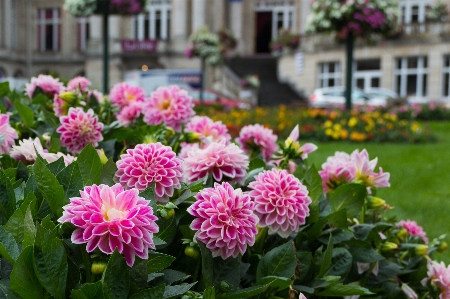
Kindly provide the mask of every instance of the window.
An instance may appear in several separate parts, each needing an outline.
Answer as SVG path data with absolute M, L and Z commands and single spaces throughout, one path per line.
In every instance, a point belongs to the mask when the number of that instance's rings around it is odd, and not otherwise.
M 445 55 L 443 61 L 443 72 L 442 91 L 442 97 L 446 98 L 447 100 L 450 99 L 450 53 L 449 55 Z
M 422 0 L 401 0 L 399 5 L 400 5 L 401 16 L 400 20 L 401 20 L 403 24 L 420 23 L 425 22 L 425 18 L 426 14 L 427 6 L 429 6 L 432 1 Z
M 134 16 L 133 27 L 132 29 L 134 38 L 139 40 L 150 39 L 158 39 L 165 40 L 169 39 L 170 34 L 171 0 L 149 0 L 147 5 L 146 12 L 137 16 Z
M 83 51 L 85 51 L 87 47 L 88 40 L 90 39 L 90 26 L 89 19 L 87 18 L 78 18 L 77 21 L 77 38 L 78 50 Z
M 381 86 L 381 82 L 380 59 L 366 59 L 364 60 L 359 60 L 355 62 L 356 68 L 354 79 L 357 87 L 364 90 L 367 90 L 371 88 L 377 88 Z
M 326 62 L 324 63 L 319 63 L 318 82 L 318 86 L 319 88 L 328 87 L 339 86 L 340 84 L 340 76 L 341 78 L 340 70 L 340 66 L 339 62 Z
M 421 56 L 417 57 L 405 57 L 396 59 L 394 74 L 395 79 L 394 86 L 395 91 L 402 97 L 409 96 L 420 98 L 426 97 L 427 93 L 427 83 L 428 65 L 428 61 L 426 56 Z
M 275 1 L 271 0 L 256 0 L 254 4 L 255 10 L 257 12 L 271 12 L 272 15 L 271 34 L 272 39 L 276 39 L 280 32 L 284 30 L 294 31 L 295 9 L 295 4 L 293 0 L 279 0 Z
M 38 9 L 37 21 L 38 51 L 57 51 L 60 49 L 61 29 L 61 12 L 59 8 L 45 8 L 41 9 Z

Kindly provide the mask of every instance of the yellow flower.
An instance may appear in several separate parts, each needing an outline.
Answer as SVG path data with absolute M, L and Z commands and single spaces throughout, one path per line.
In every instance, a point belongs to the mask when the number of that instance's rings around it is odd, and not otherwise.
M 357 132 L 353 132 L 350 134 L 350 138 L 351 140 L 360 142 L 366 140 L 366 134 L 364 133 Z
M 342 126 L 339 124 L 334 124 L 333 127 L 333 129 L 337 131 L 341 130 Z
M 324 124 L 325 127 L 327 128 L 332 126 L 333 124 L 333 122 L 329 120 L 327 120 Z
M 333 130 L 329 128 L 328 127 L 325 131 L 325 135 L 330 136 L 333 134 Z
M 354 127 L 358 122 L 358 119 L 355 117 L 351 117 L 348 122 L 348 126 L 350 127 Z
M 411 130 L 412 132 L 416 132 L 420 130 L 420 125 L 418 123 L 414 122 L 411 124 Z

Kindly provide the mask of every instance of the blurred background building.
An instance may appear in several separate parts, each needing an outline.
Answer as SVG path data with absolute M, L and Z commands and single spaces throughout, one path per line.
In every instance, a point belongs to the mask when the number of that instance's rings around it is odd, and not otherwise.
M 200 59 L 186 59 L 184 52 L 191 34 L 205 24 L 213 33 L 223 28 L 231 29 L 238 42 L 234 57 L 222 67 L 208 70 L 206 86 L 233 97 L 245 96 L 239 82 L 248 74 L 257 74 L 261 82 L 259 93 L 259 105 L 301 103 L 315 88 L 344 85 L 345 45 L 336 41 L 335 37 L 306 34 L 305 22 L 309 11 L 310 0 L 148 0 L 147 12 L 136 16 L 110 16 L 110 85 L 123 81 L 129 71 L 160 69 L 200 69 Z M 96 15 L 86 18 L 75 18 L 63 9 L 63 0 L 0 0 L 0 78 L 28 79 L 41 73 L 50 73 L 68 79 L 78 75 L 87 76 L 98 89 L 102 83 L 102 18 Z M 447 19 L 430 22 L 426 16 L 435 0 L 400 0 L 400 30 L 388 39 L 379 41 L 375 45 L 357 44 L 355 51 L 355 85 L 362 88 L 381 87 L 393 90 L 402 96 L 413 96 L 418 99 L 450 99 L 450 24 Z M 450 0 L 445 0 L 446 5 L 450 5 Z

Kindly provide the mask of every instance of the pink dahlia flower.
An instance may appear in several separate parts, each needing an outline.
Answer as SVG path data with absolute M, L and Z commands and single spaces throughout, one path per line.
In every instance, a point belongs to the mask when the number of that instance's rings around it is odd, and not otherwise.
M 425 232 L 422 227 L 418 225 L 416 221 L 406 220 L 407 221 L 403 220 L 401 221 L 396 223 L 396 227 L 402 228 L 405 229 L 410 236 L 415 236 L 419 237 L 426 243 L 428 243 L 428 239 Z
M 335 189 L 339 185 L 352 182 L 356 177 L 356 167 L 349 157 L 351 156 L 344 152 L 336 152 L 334 156 L 328 157 L 326 161 L 322 166 L 322 170 L 319 171 L 319 175 L 321 176 L 323 189 L 325 193 Z
M 227 145 L 231 139 L 231 137 L 226 126 L 220 121 L 214 121 L 210 118 L 206 116 L 195 116 L 187 123 L 185 131 L 189 132 L 193 132 L 201 134 L 204 139 L 209 139 L 212 141 L 219 141 L 223 139 L 227 142 Z
M 293 175 L 288 173 L 287 170 L 273 169 L 269 171 L 264 171 L 255 176 L 255 181 L 251 182 L 248 187 L 252 190 L 248 193 L 255 203 L 255 213 L 260 219 L 258 225 L 261 227 L 269 227 L 268 234 L 277 234 L 286 239 L 292 232 L 298 231 L 299 227 L 305 223 L 305 218 L 310 215 L 308 205 L 312 202 L 308 195 L 308 191 L 304 185 Z
M 181 187 L 180 181 L 182 177 L 182 170 L 181 161 L 176 156 L 171 147 L 163 145 L 160 142 L 151 144 L 139 144 L 133 149 L 128 149 L 126 154 L 121 155 L 120 159 L 116 163 L 118 169 L 115 175 L 118 182 L 127 189 L 131 188 L 135 188 L 141 191 L 144 190 L 154 183 L 155 185 L 155 194 L 159 202 L 167 202 L 174 192 L 174 190 Z
M 60 117 L 60 121 L 61 125 L 57 128 L 57 132 L 61 134 L 60 140 L 62 145 L 66 147 L 72 153 L 77 154 L 81 152 L 84 147 L 91 143 L 94 147 L 98 146 L 98 142 L 102 141 L 103 139 L 101 132 L 103 128 L 103 124 L 99 122 L 92 109 L 90 109 L 85 113 L 82 108 L 76 108 L 70 107 L 69 110 L 68 115 Z
M 98 185 L 86 186 L 80 193 L 80 197 L 74 197 L 70 199 L 70 203 L 63 207 L 64 211 L 62 216 L 57 220 L 61 223 L 68 222 L 78 227 L 72 234 L 71 241 L 75 244 L 82 244 L 87 243 L 86 248 L 86 252 L 91 252 L 98 247 L 104 254 L 112 254 L 117 247 L 118 252 L 124 255 L 127 263 L 130 267 L 134 264 L 135 256 L 145 259 L 148 259 L 148 248 L 156 249 L 153 240 L 153 234 L 158 232 L 159 229 L 155 222 L 158 218 L 153 215 L 153 210 L 149 205 L 149 201 L 139 196 L 138 189 L 124 190 L 120 184 L 116 184 L 111 187 L 104 185 Z
M 132 123 L 136 121 L 136 120 L 140 115 L 142 111 L 142 106 L 143 102 L 133 102 L 135 103 L 131 103 L 128 105 L 123 107 L 116 116 L 117 119 L 120 125 L 127 127 Z
M 90 80 L 89 80 L 85 77 L 81 76 L 77 76 L 69 81 L 67 85 L 67 90 L 70 91 L 75 91 L 84 92 L 88 91 L 89 87 L 92 84 Z
M 26 84 L 25 88 L 25 92 L 31 100 L 33 95 L 37 87 L 41 88 L 45 94 L 51 98 L 56 94 L 59 94 L 64 88 L 63 84 L 56 78 L 51 77 L 53 76 L 40 74 L 38 77 L 33 77 L 31 78 L 31 82 Z
M 31 164 L 35 162 L 37 158 L 37 152 L 42 156 L 44 150 L 40 141 L 38 137 L 34 139 L 30 138 L 21 140 L 19 141 L 19 145 L 14 145 L 9 153 L 12 158 L 16 160 L 20 161 L 26 165 Z
M 246 173 L 249 163 L 248 158 L 244 153 L 237 145 L 233 144 L 226 145 L 224 140 L 220 142 L 213 142 L 202 148 L 194 148 L 186 153 L 187 157 L 184 160 L 184 166 L 185 178 L 188 182 L 192 182 L 201 179 L 210 174 L 212 174 L 215 181 L 219 182 L 223 180 L 225 181 L 229 181 L 233 180 L 243 185 L 245 179 Z
M 450 265 L 446 267 L 443 262 L 439 263 L 435 261 L 429 261 L 427 266 L 428 270 L 427 274 L 431 280 L 431 282 L 435 284 L 442 292 L 439 298 L 442 299 L 450 299 Z
M 194 238 L 205 244 L 207 248 L 211 250 L 213 257 L 221 256 L 223 260 L 231 256 L 236 257 L 240 254 L 244 254 L 247 247 L 254 244 L 257 231 L 256 226 L 259 218 L 254 214 L 254 206 L 249 196 L 243 193 L 241 189 L 234 189 L 229 183 L 225 182 L 221 184 L 215 183 L 213 188 L 206 188 L 200 191 L 196 196 L 196 202 L 186 210 L 195 217 L 190 226 L 191 229 L 196 231 Z
M 8 154 L 15 143 L 15 139 L 17 139 L 18 135 L 16 131 L 11 126 L 9 120 L 9 114 L 0 114 L 0 136 L 3 136 L 3 140 L 0 144 L 0 154 Z
M 237 142 L 246 153 L 252 153 L 256 151 L 261 153 L 265 161 L 268 162 L 271 158 L 274 153 L 278 148 L 277 142 L 277 137 L 272 130 L 258 124 L 244 126 L 241 130 L 239 136 L 236 140 Z
M 189 121 L 195 114 L 193 109 L 194 105 L 191 98 L 188 94 L 187 91 L 182 89 L 175 85 L 172 85 L 167 87 L 159 87 L 151 94 L 150 98 L 147 98 L 143 109 L 144 117 L 144 121 L 149 124 L 155 125 L 163 123 L 177 131 L 181 131 L 181 125 Z
M 349 158 L 354 162 L 356 169 L 356 178 L 355 182 L 365 184 L 368 188 L 372 187 L 376 187 L 380 188 L 389 187 L 390 185 L 389 181 L 390 175 L 389 173 L 384 173 L 381 167 L 380 168 L 379 173 L 375 173 L 374 170 L 377 164 L 378 158 L 372 159 L 374 160 L 369 160 L 369 154 L 365 149 L 360 152 L 357 150 L 353 151 Z
M 119 83 L 114 85 L 110 92 L 109 97 L 112 103 L 116 105 L 120 109 L 134 102 L 144 102 L 145 98 L 145 93 L 143 89 L 137 86 L 133 86 L 126 83 Z

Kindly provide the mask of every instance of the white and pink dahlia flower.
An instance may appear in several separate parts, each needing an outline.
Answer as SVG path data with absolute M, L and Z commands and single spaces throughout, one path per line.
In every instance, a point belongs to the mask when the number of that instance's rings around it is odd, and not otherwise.
M 206 188 L 200 191 L 196 196 L 196 202 L 186 210 L 196 218 L 191 222 L 190 228 L 196 231 L 194 238 L 205 244 L 206 247 L 211 250 L 213 258 L 219 256 L 225 259 L 232 256 L 236 257 L 240 254 L 244 254 L 248 246 L 253 246 L 257 232 L 256 226 L 259 218 L 254 214 L 254 205 L 249 196 L 243 193 L 241 189 L 234 189 L 229 183 L 225 182 L 221 184 L 215 183 L 213 188 Z
M 0 144 L 0 154 L 8 154 L 11 150 L 12 147 L 15 143 L 15 139 L 19 138 L 18 137 L 16 130 L 11 127 L 9 120 L 9 114 L 0 114 L 0 136 L 3 136 L 3 140 Z
M 140 115 L 142 111 L 143 102 L 133 102 L 128 105 L 123 107 L 116 115 L 116 117 L 120 125 L 127 127 L 132 123 L 136 121 L 136 120 Z
M 246 153 L 253 154 L 251 153 L 259 151 L 267 163 L 278 148 L 278 146 L 276 142 L 278 137 L 274 134 L 272 130 L 263 126 L 258 124 L 244 126 L 241 130 L 239 136 L 236 141 Z
M 16 160 L 20 161 L 26 165 L 31 164 L 35 162 L 37 158 L 37 152 L 42 156 L 44 150 L 40 141 L 38 137 L 34 139 L 30 138 L 21 140 L 19 140 L 19 145 L 14 145 L 9 153 L 12 158 Z
M 37 87 L 41 88 L 44 93 L 51 98 L 53 98 L 55 94 L 59 94 L 64 88 L 64 85 L 56 78 L 51 77 L 53 76 L 40 74 L 38 77 L 32 77 L 30 83 L 25 84 L 25 91 L 29 98 L 31 99 Z
M 226 144 L 224 140 L 218 142 L 213 142 L 205 146 L 204 148 L 194 147 L 184 153 L 185 154 L 183 168 L 184 166 L 184 174 L 186 182 L 193 182 L 203 178 L 211 174 L 216 182 L 227 181 L 235 181 L 243 185 L 245 179 L 246 173 L 249 163 L 248 157 L 245 154 L 236 144 Z
M 429 261 L 427 265 L 428 272 L 427 273 L 433 284 L 434 284 L 441 290 L 440 299 L 450 299 L 450 266 L 445 266 L 444 262 Z
M 195 114 L 193 109 L 194 105 L 191 98 L 188 94 L 186 90 L 182 89 L 175 85 L 157 88 L 146 101 L 143 109 L 144 119 L 145 123 L 153 125 L 164 124 L 172 128 L 177 131 L 181 131 L 181 126 L 189 121 Z
M 220 121 L 214 121 L 207 116 L 195 116 L 187 123 L 185 131 L 189 132 L 193 132 L 201 134 L 202 139 L 209 139 L 212 141 L 219 141 L 223 139 L 228 143 L 231 139 L 231 137 L 226 126 Z
M 67 116 L 60 117 L 60 121 L 61 125 L 57 128 L 57 132 L 61 134 L 60 139 L 63 146 L 67 147 L 68 151 L 74 154 L 80 153 L 84 147 L 91 143 L 94 147 L 98 146 L 98 142 L 102 141 L 103 139 L 101 132 L 103 128 L 103 124 L 98 121 L 98 117 L 94 115 L 93 109 L 90 109 L 85 113 L 82 108 L 76 108 L 70 107 Z
M 425 232 L 422 227 L 418 225 L 416 221 L 406 220 L 401 220 L 395 224 L 396 226 L 397 227 L 405 229 L 407 233 L 411 236 L 415 236 L 420 238 L 426 243 L 428 243 L 428 239 Z
M 170 196 L 172 196 L 175 189 L 181 188 L 182 170 L 181 161 L 176 156 L 171 147 L 158 143 L 149 144 L 139 144 L 133 149 L 128 149 L 126 154 L 121 155 L 120 159 L 116 163 L 118 169 L 115 175 L 117 181 L 127 189 L 131 188 L 135 188 L 141 191 L 144 190 L 154 183 L 155 194 L 158 202 L 168 202 Z
M 355 182 L 365 184 L 369 188 L 374 187 L 381 188 L 390 187 L 389 179 L 391 174 L 383 172 L 381 166 L 378 173 L 374 172 L 376 165 L 378 161 L 378 157 L 372 160 L 369 160 L 369 153 L 365 149 L 360 152 L 356 150 L 351 153 L 350 158 L 354 163 L 356 168 L 356 177 Z
M 90 80 L 83 76 L 77 76 L 69 81 L 67 85 L 67 90 L 70 91 L 75 91 L 84 92 L 88 91 L 89 87 L 92 84 Z
M 144 102 L 145 98 L 145 93 L 143 89 L 137 86 L 133 86 L 126 83 L 119 83 L 114 85 L 109 94 L 109 98 L 113 104 L 114 104 L 120 109 L 129 105 L 134 102 Z
M 269 171 L 265 171 L 255 176 L 255 181 L 251 182 L 248 187 L 252 190 L 248 193 L 255 204 L 255 213 L 259 218 L 258 226 L 263 227 L 268 227 L 268 233 L 272 235 L 276 233 L 285 239 L 293 232 L 298 231 L 299 227 L 304 224 L 307 216 L 309 216 L 309 205 L 311 202 L 307 189 L 294 175 L 290 174 L 285 170 L 274 169 Z
M 74 244 L 86 244 L 86 251 L 91 252 L 97 248 L 105 254 L 112 254 L 117 247 L 118 252 L 124 255 L 128 266 L 133 266 L 136 256 L 147 260 L 149 248 L 155 249 L 152 235 L 160 230 L 155 222 L 157 218 L 149 205 L 149 201 L 139 196 L 139 191 L 136 189 L 124 190 L 121 185 L 115 184 L 114 186 L 100 185 L 86 186 L 80 193 L 80 197 L 74 197 L 70 199 L 70 203 L 63 207 L 64 211 L 62 216 L 57 220 L 61 223 L 68 222 L 76 226 L 76 230 L 72 233 L 71 240 Z

